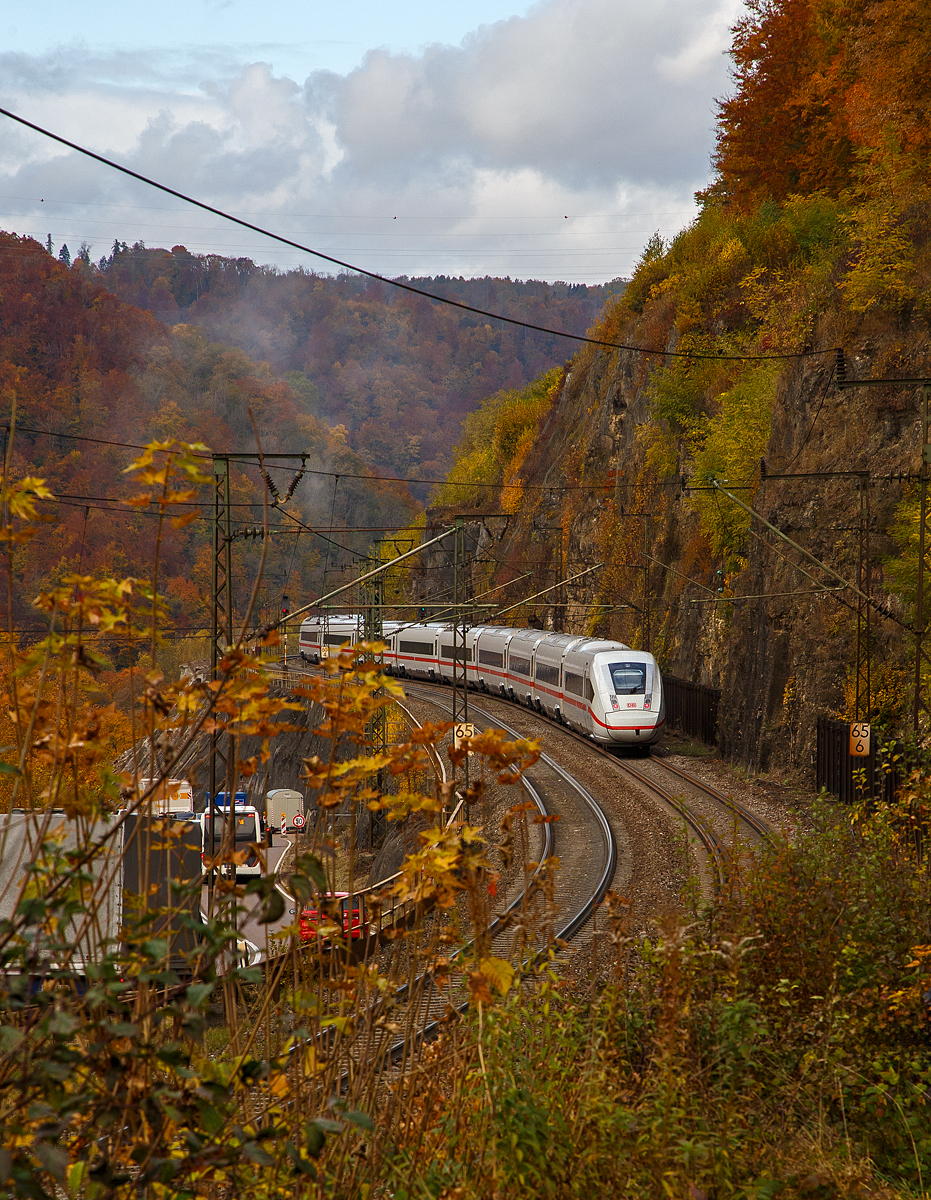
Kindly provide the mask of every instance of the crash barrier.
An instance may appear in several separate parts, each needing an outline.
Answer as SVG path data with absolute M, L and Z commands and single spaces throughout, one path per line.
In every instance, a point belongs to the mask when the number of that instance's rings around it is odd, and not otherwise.
M 718 711 L 721 693 L 719 689 L 663 675 L 663 682 L 668 726 L 681 733 L 696 737 L 710 744 L 717 744 Z
M 817 721 L 816 768 L 816 787 L 827 791 L 846 803 L 869 796 L 877 800 L 888 802 L 894 798 L 902 782 L 903 766 L 901 757 L 896 757 L 895 753 L 900 747 L 896 741 L 872 734 L 869 756 L 853 757 L 850 753 L 850 726 L 848 722 L 820 716 Z

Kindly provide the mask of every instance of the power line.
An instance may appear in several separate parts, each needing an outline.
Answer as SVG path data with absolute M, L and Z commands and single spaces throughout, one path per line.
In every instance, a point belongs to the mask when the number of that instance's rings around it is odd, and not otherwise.
M 428 292 L 411 284 L 396 280 L 336 258 L 278 234 L 190 196 L 94 152 L 8 110 L 0 108 L 1 115 L 50 139 L 125 175 L 221 218 L 292 248 L 304 252 L 340 267 L 416 295 L 478 315 L 549 335 L 612 349 L 624 350 L 637 353 L 695 360 L 730 361 L 767 361 L 797 359 L 835 352 L 837 348 L 766 355 L 734 355 L 693 353 L 615 343 L 538 325 L 478 308 L 462 302 Z
M 678 216 L 694 214 L 694 207 L 689 209 L 631 213 L 584 213 L 564 214 L 561 218 L 556 214 L 495 214 L 495 220 L 574 220 L 604 218 L 616 219 L 620 215 L 629 218 L 638 217 Z M 115 208 L 133 211 L 162 212 L 178 212 L 176 208 L 165 208 L 152 206 L 108 204 L 94 200 L 73 201 L 42 197 L 38 202 L 88 208 Z M 397 220 L 396 213 L 389 218 L 387 214 L 317 213 L 310 220 Z M 472 213 L 459 214 L 450 213 L 437 216 L 403 214 L 402 220 L 420 221 L 469 220 L 483 219 Z M 1 200 L 20 200 L 36 204 L 37 197 L 33 196 L 0 195 Z M 281 212 L 279 217 L 294 217 L 304 220 L 309 219 L 306 213 L 289 213 Z M 260 212 L 244 210 L 236 214 L 242 216 L 248 215 L 261 216 Z
M 546 485 L 487 483 L 474 481 L 460 482 L 443 479 L 389 476 L 366 473 L 356 473 L 307 468 L 305 474 L 330 478 L 353 479 L 386 484 L 401 483 L 472 488 L 493 488 L 550 491 L 607 491 L 615 489 L 631 489 L 638 485 L 631 483 L 612 483 L 588 485 Z M 16 430 L 49 436 L 132 449 L 145 449 L 146 445 L 120 442 L 31 427 L 17 421 Z M 682 478 L 676 477 L 665 480 L 654 481 L 657 486 L 682 486 Z M 293 471 L 292 467 L 266 462 L 266 470 Z M 257 451 L 254 462 L 241 460 L 236 464 L 241 467 L 250 466 L 259 467 Z M 121 498 L 89 497 L 89 499 L 111 500 L 115 503 L 126 502 Z M 255 507 L 249 502 L 234 502 L 231 507 Z M 211 454 L 193 456 L 205 459 L 213 458 Z M 300 453 L 295 453 L 294 458 L 300 457 Z M 195 503 L 189 506 L 199 506 Z

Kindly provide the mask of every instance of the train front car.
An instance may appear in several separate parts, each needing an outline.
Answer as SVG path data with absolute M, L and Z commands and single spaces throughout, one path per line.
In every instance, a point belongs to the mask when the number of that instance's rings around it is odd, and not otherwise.
M 590 670 L 591 689 L 594 694 L 590 702 L 590 709 L 593 719 L 593 734 L 596 740 L 609 745 L 647 748 L 661 740 L 666 721 L 665 704 L 660 672 L 654 657 L 648 653 L 619 647 L 615 650 L 594 653 Z

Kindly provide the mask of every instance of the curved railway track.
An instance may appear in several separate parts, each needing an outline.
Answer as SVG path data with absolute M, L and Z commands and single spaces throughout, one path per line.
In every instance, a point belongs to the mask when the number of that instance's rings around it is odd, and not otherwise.
M 559 856 L 562 871 L 575 868 L 572 879 L 559 903 L 558 919 L 567 921 L 556 936 L 567 941 L 582 927 L 606 894 L 616 869 L 617 847 L 611 826 L 599 802 L 572 774 L 547 754 L 542 753 L 538 762 L 531 770 L 537 795 L 542 785 L 548 815 L 558 817 L 553 852 Z M 483 716 L 489 724 L 516 738 L 523 737 L 520 731 L 474 705 L 471 713 Z M 593 855 L 591 833 L 597 834 L 598 855 Z M 451 715 L 447 705 L 438 703 L 431 695 L 430 702 Z
M 559 855 L 564 879 L 568 879 L 571 871 L 574 881 L 561 898 L 557 921 L 565 920 L 557 935 L 567 941 L 581 928 L 607 892 L 616 867 L 617 848 L 612 829 L 602 808 L 588 790 L 566 769 L 544 754 L 538 764 L 524 776 L 536 804 L 548 815 L 558 817 L 557 832 L 548 852 Z M 485 714 L 490 724 L 516 737 L 524 736 L 492 714 Z M 296 670 L 289 663 L 288 674 L 307 675 L 316 673 L 302 663 Z M 449 688 L 424 684 L 422 690 L 449 696 Z M 451 710 L 432 695 L 426 698 L 450 716 Z M 408 696 L 415 696 L 418 685 L 404 688 Z M 598 858 L 592 855 L 593 843 L 601 847 Z M 398 705 L 412 718 L 410 710 Z
M 616 873 L 617 847 L 611 825 L 598 802 L 581 782 L 549 755 L 543 754 L 538 762 L 524 773 L 521 784 L 543 820 L 539 859 L 505 909 L 494 916 L 487 929 L 486 954 L 512 960 L 516 949 L 512 918 L 525 930 L 534 892 L 540 891 L 540 879 L 550 858 L 558 855 L 561 871 L 547 912 L 534 911 L 529 924 L 539 923 L 548 935 L 520 948 L 523 968 L 554 938 L 567 943 L 582 930 L 604 898 Z M 470 1002 L 464 982 L 440 988 L 429 973 L 396 990 L 393 1002 L 400 1008 L 406 1008 L 418 1032 L 414 1043 L 421 1043 L 433 1037 L 450 1007 L 462 1009 Z M 410 1040 L 386 1047 L 373 1045 L 357 1048 L 362 1053 L 384 1054 L 395 1065 L 405 1066 L 405 1058 L 414 1048 Z M 522 734 L 495 715 L 485 714 L 489 723 L 516 738 Z M 451 715 L 447 706 L 430 695 L 428 703 Z M 454 959 L 470 951 L 470 942 L 450 956 Z M 411 721 L 417 719 L 404 704 L 397 705 Z M 441 758 L 437 756 L 436 768 L 446 774 Z
M 532 874 L 524 877 L 503 912 L 496 913 L 487 930 L 486 954 L 513 960 L 515 948 L 511 918 L 528 909 L 546 859 L 556 854 L 561 863 L 549 923 L 555 937 L 566 943 L 584 929 L 614 881 L 618 863 L 618 848 L 611 822 L 592 792 L 551 754 L 543 753 L 538 763 L 524 774 L 524 788 L 541 816 L 558 817 L 558 824 L 543 823 L 544 839 Z M 475 695 L 470 701 L 470 715 L 514 737 L 539 737 L 541 723 L 551 738 L 570 738 L 609 763 L 612 771 L 648 791 L 688 824 L 705 849 L 714 878 L 720 883 L 725 878 L 727 855 L 720 827 L 723 812 L 729 822 L 744 824 L 756 838 L 770 837 L 769 829 L 743 806 L 692 775 L 658 759 L 645 760 L 635 766 L 569 729 L 553 725 L 531 710 L 496 697 Z M 413 1040 L 385 1045 L 381 1039 L 356 1048 L 356 1053 L 382 1055 L 401 1068 L 417 1045 L 433 1037 L 450 1008 L 464 1008 L 469 1002 L 465 980 L 440 987 L 429 972 L 395 992 L 395 1003 L 406 1012 L 417 1032 Z M 408 699 L 426 703 L 450 715 L 447 686 L 404 682 Z M 536 947 L 522 947 L 523 966 L 527 964 Z M 416 721 L 418 716 L 403 704 L 405 719 Z M 690 792 L 688 800 L 673 792 L 672 787 Z M 511 720 L 503 720 L 499 711 L 507 707 Z M 445 772 L 440 755 L 433 768 Z M 467 944 L 450 957 L 469 953 Z M 347 1087 L 351 1069 L 342 1082 Z
M 500 706 L 523 716 L 531 725 L 541 721 L 547 731 L 579 743 L 677 814 L 686 824 L 701 844 L 707 857 L 713 883 L 718 888 L 724 883 L 727 867 L 727 841 L 743 828 L 749 831 L 751 840 L 770 840 L 772 830 L 746 807 L 690 773 L 654 757 L 633 762 L 625 759 L 569 728 L 556 724 L 525 706 L 502 697 L 470 692 L 480 703 L 470 702 L 470 713 L 479 713 L 508 730 L 500 718 L 482 709 L 480 705 Z M 445 686 L 419 681 L 405 688 L 410 696 L 419 693 L 425 697 L 449 692 Z M 517 736 L 536 736 L 534 729 L 519 731 L 510 729 Z

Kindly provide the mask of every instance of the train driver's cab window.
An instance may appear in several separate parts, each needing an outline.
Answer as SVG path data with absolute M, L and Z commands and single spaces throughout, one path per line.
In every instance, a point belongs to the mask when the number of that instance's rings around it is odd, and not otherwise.
M 608 669 L 612 692 L 617 695 L 641 695 L 645 693 L 646 677 L 646 664 L 640 663 L 620 662 L 609 664 Z

